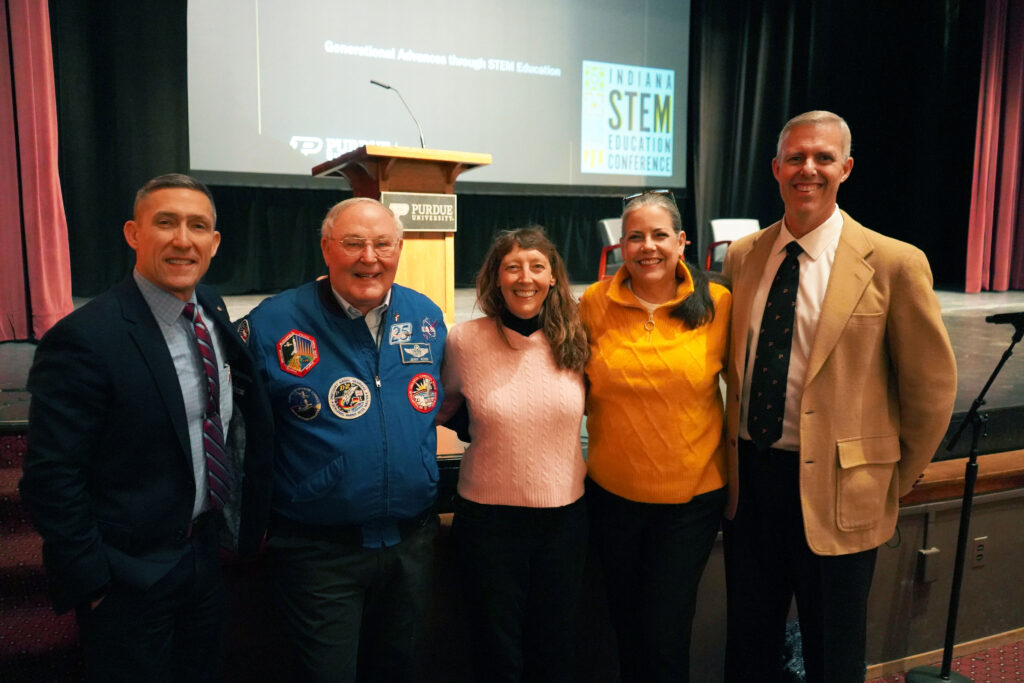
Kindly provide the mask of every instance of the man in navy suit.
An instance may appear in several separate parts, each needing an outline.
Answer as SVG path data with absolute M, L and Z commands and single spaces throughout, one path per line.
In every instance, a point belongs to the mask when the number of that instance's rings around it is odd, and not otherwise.
M 220 539 L 235 541 L 241 554 L 256 550 L 262 538 L 269 509 L 272 416 L 246 349 L 229 321 L 222 298 L 200 284 L 220 243 L 212 197 L 204 184 L 188 176 L 173 174 L 153 178 L 137 192 L 133 219 L 124 223 L 124 237 L 136 254 L 135 270 L 123 282 L 60 321 L 40 342 L 29 377 L 30 423 L 21 494 L 43 539 L 43 557 L 55 611 L 75 609 L 90 681 L 215 681 L 225 598 L 219 558 Z M 204 430 L 214 416 L 219 419 L 226 453 L 211 463 Z M 226 472 L 214 482 L 208 474 L 222 464 Z M 200 351 L 196 335 L 213 342 Z

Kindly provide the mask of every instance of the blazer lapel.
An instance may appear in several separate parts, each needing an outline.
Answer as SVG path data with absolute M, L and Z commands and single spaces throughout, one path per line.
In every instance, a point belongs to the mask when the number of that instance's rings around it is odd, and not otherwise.
M 866 262 L 866 257 L 873 249 L 865 234 L 863 227 L 842 211 L 844 221 L 819 320 L 808 361 L 804 386 L 809 385 L 837 344 L 858 302 L 873 276 L 875 270 Z
M 733 303 L 734 310 L 732 320 L 740 322 L 732 329 L 732 361 L 737 377 L 743 378 L 748 354 L 747 341 L 749 334 L 749 323 L 752 303 L 772 247 L 781 229 L 781 220 L 757 234 L 748 254 L 739 268 L 739 277 L 732 284 L 733 293 L 743 292 L 744 296 L 734 298 Z
M 122 306 L 122 313 L 127 324 L 129 333 L 139 350 L 140 354 L 148 366 L 158 393 L 160 395 L 179 440 L 183 452 L 191 460 L 191 444 L 181 387 L 167 344 L 149 307 L 130 274 L 126 281 L 122 283 L 118 293 Z

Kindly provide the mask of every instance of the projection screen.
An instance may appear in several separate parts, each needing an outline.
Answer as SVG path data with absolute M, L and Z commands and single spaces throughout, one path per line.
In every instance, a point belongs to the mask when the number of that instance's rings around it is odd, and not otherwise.
M 420 147 L 420 127 L 427 148 L 491 153 L 493 164 L 462 176 L 460 188 L 476 183 L 513 192 L 547 186 L 565 191 L 638 186 L 685 187 L 685 143 L 689 24 L 689 0 L 482 0 L 353 2 L 321 0 L 190 0 L 188 7 L 188 72 L 190 164 L 194 173 L 209 180 L 250 184 L 307 184 L 311 167 L 365 144 Z

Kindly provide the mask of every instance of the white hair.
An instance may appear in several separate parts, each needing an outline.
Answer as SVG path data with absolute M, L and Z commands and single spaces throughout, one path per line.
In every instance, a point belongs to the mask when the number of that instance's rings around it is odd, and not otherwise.
M 327 213 L 322 223 L 321 230 L 321 237 L 330 237 L 334 223 L 339 216 L 346 210 L 354 205 L 362 203 L 370 203 L 378 206 L 385 210 L 393 218 L 397 233 L 398 238 L 402 239 L 403 226 L 397 217 L 386 207 L 377 200 L 369 197 L 353 197 L 335 204 Z

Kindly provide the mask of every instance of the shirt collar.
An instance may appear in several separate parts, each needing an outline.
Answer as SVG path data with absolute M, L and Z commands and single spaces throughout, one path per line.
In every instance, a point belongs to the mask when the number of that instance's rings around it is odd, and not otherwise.
M 333 295 L 343 310 L 350 319 L 357 319 L 365 317 L 361 311 L 353 306 L 338 293 L 332 286 L 331 291 Z M 375 312 L 379 315 L 382 315 L 389 305 L 391 296 L 391 289 L 389 288 L 382 303 L 369 311 L 368 314 Z
M 633 292 L 628 282 L 629 276 L 627 268 L 623 265 L 612 278 L 607 291 L 607 296 L 617 304 L 633 307 L 640 306 L 638 298 Z M 670 300 L 657 305 L 659 307 L 677 305 L 695 291 L 692 277 L 684 261 L 680 259 L 676 267 L 677 289 L 675 296 Z
M 828 219 L 799 239 L 795 238 L 789 230 L 784 217 L 782 227 L 774 243 L 772 253 L 778 253 L 784 250 L 787 244 L 792 241 L 797 241 L 804 252 L 812 260 L 817 260 L 827 249 L 838 241 L 843 223 L 843 217 L 837 205 Z
M 154 316 L 159 322 L 165 325 L 172 325 L 181 314 L 186 303 L 197 303 L 194 289 L 187 302 L 178 298 L 157 286 L 135 269 L 132 275 L 142 295 Z

